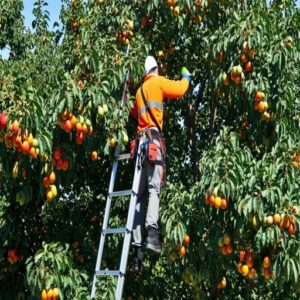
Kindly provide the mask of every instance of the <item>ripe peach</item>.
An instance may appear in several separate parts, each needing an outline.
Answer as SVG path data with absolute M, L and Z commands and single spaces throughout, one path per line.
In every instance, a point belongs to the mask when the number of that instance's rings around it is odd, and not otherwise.
M 53 195 L 51 190 L 48 190 L 46 194 L 47 199 L 49 202 L 53 199 Z
M 76 135 L 76 138 L 77 144 L 81 145 L 83 143 L 84 139 L 84 134 L 82 133 L 80 133 Z
M 294 235 L 296 230 L 294 223 L 291 223 L 288 229 L 288 231 L 290 235 Z
M 221 198 L 219 197 L 215 197 L 215 202 L 214 206 L 217 208 L 220 208 L 221 206 Z
M 249 268 L 248 265 L 243 265 L 241 271 L 242 274 L 245 278 L 247 276 L 249 272 Z
M 224 256 L 227 256 L 228 254 L 227 249 L 227 245 L 223 245 L 221 248 L 221 251 Z
M 47 291 L 44 289 L 42 292 L 41 299 L 43 300 L 47 300 L 48 299 L 47 296 Z
M 259 91 L 257 91 L 255 97 L 256 101 L 261 102 L 259 101 L 263 101 L 265 97 L 265 94 L 263 92 Z
M 215 204 L 215 198 L 212 194 L 209 199 L 209 202 L 211 206 L 214 206 Z
M 63 160 L 62 164 L 62 168 L 64 172 L 65 171 L 68 170 L 69 166 L 69 161 L 67 160 Z
M 60 149 L 58 148 L 57 148 L 54 153 L 54 157 L 57 161 L 58 160 L 62 157 L 62 153 Z
M 248 274 L 249 279 L 253 280 L 254 279 L 256 274 L 256 270 L 253 268 L 251 268 Z
M 186 254 L 186 250 L 184 246 L 183 245 L 180 249 L 180 257 L 182 257 Z
M 241 262 L 244 262 L 246 258 L 246 252 L 242 250 L 243 251 L 240 251 L 239 257 Z
M 269 268 L 271 264 L 271 258 L 269 256 L 265 256 L 267 257 L 264 257 L 263 262 L 263 267 L 265 268 Z
M 184 243 L 186 246 L 189 245 L 190 241 L 190 236 L 188 235 L 186 235 L 184 239 Z
M 29 152 L 30 147 L 28 141 L 24 141 L 22 144 L 22 150 L 24 154 Z
M 242 273 L 242 266 L 243 266 L 242 262 L 239 262 L 237 266 L 237 269 L 239 273 Z
M 227 209 L 228 207 L 228 203 L 226 199 L 221 199 L 221 208 L 223 209 Z
M 50 172 L 52 173 L 49 175 L 49 180 L 50 184 L 53 184 L 55 181 L 56 180 L 56 176 L 54 172 Z
M 223 239 L 224 237 L 224 243 L 225 245 L 229 245 L 231 240 L 231 238 L 229 234 L 225 233 Z
M 279 224 L 281 220 L 281 218 L 279 214 L 275 214 L 273 217 L 273 220 L 275 224 Z
M 265 268 L 263 274 L 266 280 L 268 280 L 272 278 L 272 270 L 271 272 L 270 268 L 266 268 L 266 270 Z
M 36 156 L 36 149 L 33 147 L 31 147 L 29 151 L 29 153 L 30 157 L 35 158 Z
M 225 288 L 227 283 L 226 280 L 225 276 L 220 282 L 220 286 L 221 288 Z
M 245 70 L 248 74 L 249 73 L 252 71 L 252 65 L 251 61 L 248 61 L 245 65 Z
M 61 170 L 63 166 L 63 161 L 64 160 L 60 159 L 57 161 L 56 168 L 59 170 Z
M 225 247 L 227 248 L 227 253 L 230 254 L 232 253 L 233 249 L 231 244 L 229 244 Z
M 48 188 L 50 185 L 49 177 L 47 176 L 43 178 L 43 184 L 45 188 Z
M 19 127 L 19 122 L 17 120 L 13 120 L 15 121 L 11 124 L 11 129 L 14 134 L 17 134 L 18 133 L 20 128 Z
M 64 124 L 64 128 L 67 133 L 70 133 L 72 129 L 72 124 L 70 120 L 66 120 Z
M 246 262 L 247 266 L 251 268 L 253 265 L 253 258 L 252 254 L 248 253 L 246 256 Z

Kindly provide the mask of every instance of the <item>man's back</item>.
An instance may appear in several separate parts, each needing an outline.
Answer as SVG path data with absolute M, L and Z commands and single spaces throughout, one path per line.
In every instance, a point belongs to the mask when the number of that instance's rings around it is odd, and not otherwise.
M 142 97 L 141 88 L 143 88 L 144 95 L 149 107 L 161 130 L 163 125 L 163 108 L 164 98 L 170 98 L 174 99 L 182 97 L 187 90 L 189 85 L 189 81 L 185 78 L 179 81 L 169 80 L 162 76 L 148 75 L 146 77 L 142 87 L 139 88 L 136 94 L 136 99 L 132 113 L 135 118 L 138 118 L 138 132 L 145 128 L 156 127 L 155 122 L 152 120 L 145 107 L 144 102 Z

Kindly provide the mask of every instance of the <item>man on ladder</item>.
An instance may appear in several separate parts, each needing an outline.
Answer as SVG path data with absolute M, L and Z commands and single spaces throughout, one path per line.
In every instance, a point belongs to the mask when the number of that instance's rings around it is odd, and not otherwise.
M 178 81 L 170 80 L 164 77 L 158 75 L 158 66 L 155 58 L 151 56 L 147 56 L 145 63 L 145 78 L 143 83 L 136 93 L 136 98 L 131 113 L 134 118 L 138 120 L 137 132 L 140 139 L 143 135 L 146 140 L 142 146 L 145 155 L 138 194 L 133 229 L 133 244 L 135 248 L 135 255 L 134 259 L 135 271 L 142 272 L 142 226 L 145 206 L 147 196 L 149 196 L 149 200 L 145 224 L 148 231 L 148 236 L 146 242 L 146 248 L 158 253 L 162 252 L 159 240 L 158 223 L 159 201 L 159 196 L 161 185 L 165 176 L 164 164 L 165 154 L 165 147 L 162 134 L 163 124 L 163 108 L 164 98 L 170 98 L 174 99 L 182 97 L 188 89 L 191 79 L 191 75 L 186 68 L 182 68 L 182 79 Z

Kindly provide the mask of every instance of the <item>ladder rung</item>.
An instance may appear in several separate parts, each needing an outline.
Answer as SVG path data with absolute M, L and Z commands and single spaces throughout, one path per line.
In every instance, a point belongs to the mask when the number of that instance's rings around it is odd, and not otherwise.
M 131 195 L 132 194 L 132 190 L 130 189 L 131 190 L 126 190 L 113 192 L 108 194 L 110 197 L 114 197 L 123 196 Z
M 125 153 L 127 154 L 122 154 L 115 157 L 117 160 L 123 160 L 130 159 L 131 156 L 130 153 Z
M 99 270 L 101 271 L 96 271 L 95 273 L 97 276 L 100 275 L 117 276 L 121 276 L 125 275 L 123 274 L 118 270 L 114 271 L 116 270 Z
M 101 231 L 103 232 L 101 233 L 105 234 L 109 234 L 122 233 L 126 233 L 130 231 L 126 228 L 109 228 Z

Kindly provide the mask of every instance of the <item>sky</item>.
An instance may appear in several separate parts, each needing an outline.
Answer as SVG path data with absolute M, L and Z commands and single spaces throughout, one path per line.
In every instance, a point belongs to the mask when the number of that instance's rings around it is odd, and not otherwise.
M 48 6 L 44 7 L 49 11 L 50 15 L 50 21 L 51 19 L 50 25 L 50 29 L 54 28 L 53 27 L 53 23 L 56 21 L 59 21 L 59 15 L 61 7 L 61 0 L 48 0 Z M 32 11 L 34 6 L 35 0 L 23 0 L 24 5 L 24 9 L 23 14 L 25 18 L 25 26 L 31 28 L 32 21 L 34 18 L 32 14 Z M 3 58 L 7 58 L 8 54 L 8 50 L 3 50 L 5 51 L 0 51 L 0 55 L 1 53 Z M 300 0 L 297 0 L 297 6 L 300 7 Z

